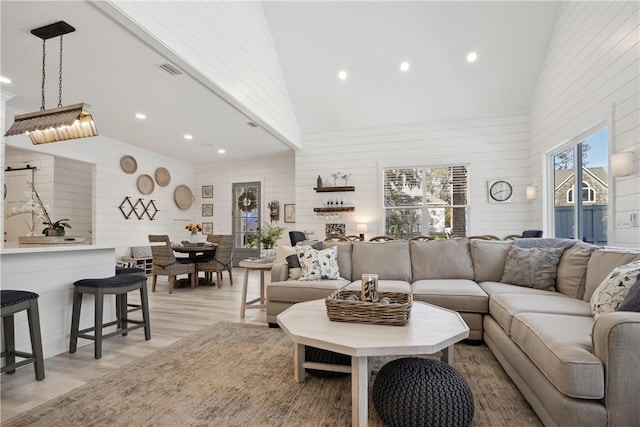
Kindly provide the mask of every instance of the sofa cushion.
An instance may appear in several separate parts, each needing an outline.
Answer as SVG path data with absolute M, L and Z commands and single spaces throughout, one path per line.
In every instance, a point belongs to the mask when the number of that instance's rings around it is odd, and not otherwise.
M 481 282 L 488 281 L 499 282 L 503 276 L 506 259 L 511 243 L 507 241 L 489 241 L 478 239 L 472 239 L 470 242 L 470 250 L 476 282 Z
M 590 301 L 591 308 L 595 319 L 598 319 L 601 315 L 615 311 L 622 302 L 631 288 L 635 283 L 640 274 L 640 261 L 637 261 L 615 268 L 594 292 Z
M 399 280 L 409 282 L 411 281 L 411 261 L 408 241 L 388 241 L 386 242 L 353 242 L 352 265 L 352 279 L 355 281 L 361 279 L 362 274 L 377 274 L 380 280 Z
M 489 311 L 505 332 L 510 336 L 511 334 L 511 324 L 514 316 L 521 313 L 541 313 L 562 314 L 580 316 L 592 317 L 590 305 L 585 302 L 564 296 L 550 295 L 507 293 L 490 294 L 489 303 Z
M 604 395 L 604 368 L 600 359 L 593 354 L 591 335 L 594 319 L 590 317 L 552 314 L 528 313 L 521 313 L 514 317 L 511 329 L 511 338 L 529 357 L 553 385 L 564 394 L 575 398 L 592 399 L 601 399 Z
M 504 274 L 501 280 L 502 282 L 522 286 L 551 291 L 555 289 L 555 281 L 557 273 L 557 266 L 560 258 L 565 248 L 533 248 L 527 249 L 511 246 L 506 260 Z
M 412 275 L 413 281 L 428 279 L 465 279 L 474 280 L 474 275 L 473 264 L 469 247 L 469 241 L 466 239 L 440 239 L 442 240 L 422 241 L 411 241 L 410 246 Z
M 556 282 L 556 290 L 572 298 L 582 299 L 585 291 L 585 287 L 587 267 L 589 260 L 592 254 L 599 247 L 587 243 L 579 242 L 564 251 L 558 264 Z
M 473 281 L 465 279 L 433 279 L 431 280 L 422 280 L 416 281 L 411 284 L 414 300 L 425 302 L 460 312 L 488 313 L 488 295 Z
M 489 295 L 501 293 L 533 294 L 549 296 L 559 296 L 564 297 L 565 295 L 558 292 L 554 292 L 546 291 L 538 289 L 519 286 L 498 282 L 490 282 L 488 281 L 479 283 L 479 286 Z
M 378 280 L 378 292 L 388 292 L 407 293 L 407 294 L 411 293 L 411 285 L 409 282 L 398 280 Z M 362 283 L 361 280 L 357 280 L 348 285 L 346 289 L 351 290 L 357 290 L 361 291 L 362 287 Z
M 621 311 L 640 312 L 640 276 L 638 276 L 635 283 L 629 290 L 629 291 L 615 311 Z
M 317 250 L 310 246 L 297 246 L 295 247 L 302 271 L 302 275 L 299 280 L 329 280 L 340 278 L 337 260 L 337 251 L 335 247 L 325 249 L 321 250 Z
M 349 281 L 342 279 L 336 280 L 329 280 L 307 281 L 292 280 L 269 283 L 266 287 L 266 296 L 268 301 L 272 301 L 292 303 L 303 302 L 318 299 L 327 298 L 331 293 L 340 288 L 348 285 Z
M 341 277 L 347 280 L 352 280 L 352 242 L 344 242 L 328 241 L 323 243 L 323 248 L 337 247 L 337 251 L 338 265 Z
M 599 249 L 592 253 L 587 268 L 587 273 L 585 285 L 585 292 L 583 296 L 583 301 L 590 301 L 594 291 L 611 272 L 615 268 L 620 266 L 640 259 L 640 251 L 635 250 L 607 249 Z

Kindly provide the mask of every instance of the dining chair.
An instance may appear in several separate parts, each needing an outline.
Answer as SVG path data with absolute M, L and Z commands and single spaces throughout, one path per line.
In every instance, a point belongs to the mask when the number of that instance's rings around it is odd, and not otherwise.
M 344 237 L 349 241 L 361 241 L 360 236 L 356 235 L 348 235 Z
M 343 242 L 345 241 L 349 241 L 347 238 L 341 235 L 330 235 L 325 238 L 324 241 L 339 241 Z
M 305 233 L 301 231 L 289 231 L 289 235 L 291 244 L 292 247 L 297 245 L 296 244 L 302 241 L 307 240 Z
M 396 238 L 391 236 L 382 235 L 380 236 L 376 236 L 369 239 L 370 242 L 381 242 L 388 241 L 397 240 Z
M 417 235 L 419 236 L 414 236 L 408 239 L 410 241 L 425 241 L 434 240 L 436 239 L 432 236 L 424 235 Z
M 491 240 L 503 240 L 498 237 L 493 235 L 476 235 L 472 236 L 468 236 L 465 238 L 470 239 Z
M 152 292 L 155 292 L 157 279 L 157 275 L 164 275 L 168 276 L 169 288 L 168 287 L 169 294 L 173 293 L 173 289 L 176 281 L 176 276 L 182 274 L 188 274 L 191 279 L 191 287 L 196 288 L 197 280 L 196 264 L 188 258 L 176 258 L 167 235 L 148 235 L 149 242 L 153 243 L 162 242 L 166 244 L 161 246 L 151 245 L 153 264 L 152 275 Z
M 213 259 L 207 262 L 198 262 L 196 265 L 196 270 L 205 272 L 205 276 L 208 280 L 212 280 L 212 273 L 216 271 L 217 283 L 217 287 L 221 288 L 222 274 L 224 271 L 228 271 L 230 283 L 230 285 L 233 285 L 232 269 L 233 249 L 233 235 L 207 235 L 207 241 L 216 244 L 216 248 Z

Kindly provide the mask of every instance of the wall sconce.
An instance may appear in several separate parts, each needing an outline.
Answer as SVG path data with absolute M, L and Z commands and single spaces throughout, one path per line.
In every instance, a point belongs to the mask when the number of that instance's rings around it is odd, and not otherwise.
M 621 177 L 633 174 L 633 153 L 629 151 L 612 154 L 610 159 L 611 175 L 614 177 Z
M 365 234 L 368 230 L 367 224 L 365 223 L 360 223 L 356 225 L 356 230 L 359 234 L 361 242 L 365 240 Z
M 32 34 L 43 40 L 42 83 L 42 102 L 40 111 L 15 116 L 14 123 L 4 136 L 10 136 L 22 134 L 27 134 L 34 145 L 79 138 L 89 137 L 98 135 L 96 127 L 90 112 L 90 106 L 83 103 L 66 106 L 62 106 L 62 70 L 63 48 L 63 35 L 74 32 L 75 28 L 63 21 L 31 30 Z M 58 108 L 45 109 L 45 65 L 46 39 L 60 36 L 59 96 Z
M 537 186 L 535 185 L 530 185 L 526 187 L 526 199 L 529 200 L 536 200 L 537 198 Z

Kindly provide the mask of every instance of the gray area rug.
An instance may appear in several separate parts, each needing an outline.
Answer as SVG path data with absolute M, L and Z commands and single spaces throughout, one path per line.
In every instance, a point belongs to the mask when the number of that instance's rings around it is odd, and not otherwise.
M 307 375 L 305 383 L 297 384 L 293 378 L 293 346 L 282 330 L 258 326 L 221 322 L 140 359 L 114 372 L 97 379 L 7 421 L 2 426 L 260 426 L 349 426 L 351 422 L 351 400 L 350 377 L 320 378 Z M 473 391 L 475 404 L 474 426 L 542 426 L 529 406 L 501 368 L 486 346 L 474 346 L 463 343 L 456 345 L 456 367 L 467 379 Z M 369 426 L 383 425 L 370 402 L 369 409 Z

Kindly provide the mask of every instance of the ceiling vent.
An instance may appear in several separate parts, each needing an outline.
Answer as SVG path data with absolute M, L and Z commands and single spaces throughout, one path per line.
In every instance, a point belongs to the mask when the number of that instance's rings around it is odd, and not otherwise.
M 179 75 L 184 73 L 178 68 L 175 65 L 168 63 L 164 64 L 161 64 L 157 66 L 172 75 Z

